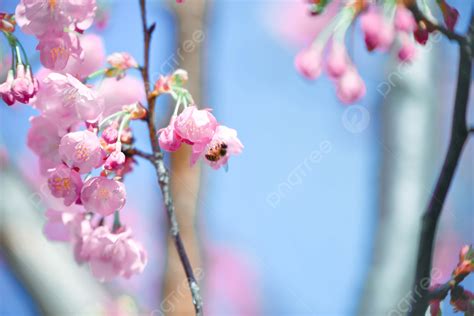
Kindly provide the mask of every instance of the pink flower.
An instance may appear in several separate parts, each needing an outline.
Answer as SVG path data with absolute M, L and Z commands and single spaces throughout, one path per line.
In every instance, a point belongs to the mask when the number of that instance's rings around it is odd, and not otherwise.
M 64 211 L 59 211 L 52 209 L 47 209 L 45 213 L 47 220 L 44 226 L 43 232 L 48 239 L 54 241 L 62 241 L 66 242 L 71 240 L 71 229 L 70 225 L 78 214 L 72 212 Z
M 82 254 L 88 258 L 90 267 L 93 275 L 101 281 L 108 281 L 117 276 L 121 276 L 128 278 L 134 274 L 138 274 L 142 272 L 147 263 L 147 255 L 142 245 L 130 237 L 132 232 L 128 229 L 123 229 L 116 233 L 111 233 L 107 227 L 102 226 L 97 228 L 89 235 L 85 238 L 82 250 Z
M 177 150 L 180 148 L 182 141 L 181 137 L 176 133 L 175 126 L 174 127 L 177 116 L 172 116 L 169 125 L 165 128 L 163 128 L 158 131 L 159 137 L 159 139 L 158 137 L 160 147 L 164 150 L 172 152 Z
M 30 99 L 34 97 L 38 90 L 38 83 L 36 79 L 32 76 L 31 71 L 29 67 L 25 70 L 24 64 L 19 64 L 16 71 L 16 76 L 12 84 L 12 91 L 13 95 L 17 101 L 26 104 L 28 103 Z
M 113 151 L 106 160 L 104 166 L 105 170 L 115 170 L 123 166 L 125 162 L 126 158 L 124 153 L 120 151 Z
M 30 119 L 31 127 L 28 132 L 27 139 L 27 145 L 33 152 L 39 156 L 40 163 L 40 167 L 43 173 L 46 173 L 47 169 L 57 166 L 61 161 L 58 150 L 61 139 L 61 135 L 58 130 L 57 125 L 49 119 L 43 116 L 38 116 Z
M 356 102 L 365 95 L 366 90 L 365 83 L 359 75 L 356 69 L 352 67 L 352 68 L 347 70 L 345 74 L 339 79 L 336 85 L 337 87 L 337 96 L 342 102 L 347 104 Z
M 62 31 L 65 29 L 74 30 L 76 27 L 81 30 L 87 29 L 92 23 L 96 8 L 96 4 L 95 0 L 53 0 L 49 1 L 41 0 L 21 0 L 16 9 L 15 14 L 17 23 L 21 27 L 23 32 L 40 36 L 51 31 Z
M 126 70 L 130 68 L 137 68 L 138 64 L 134 58 L 129 54 L 125 52 L 119 52 L 111 54 L 107 58 L 107 62 L 113 67 L 122 70 Z
M 213 115 L 211 114 L 209 109 L 200 110 L 195 106 L 189 106 L 179 114 L 174 123 L 174 128 L 177 135 L 183 139 L 182 140 L 191 144 L 196 143 L 206 143 L 210 142 L 218 125 L 217 121 Z
M 74 34 L 69 32 L 49 32 L 39 37 L 39 43 L 36 48 L 40 53 L 40 62 L 46 67 L 53 70 L 63 70 L 69 61 L 70 56 L 74 56 L 76 58 L 80 58 L 82 51 L 78 37 Z
M 398 53 L 398 56 L 399 60 L 406 62 L 410 62 L 414 59 L 416 51 L 415 43 L 414 43 L 412 39 L 407 36 L 406 34 L 402 34 L 401 39 L 400 37 L 401 43 L 401 47 Z
M 109 179 L 101 176 L 92 178 L 85 182 L 81 192 L 81 200 L 86 210 L 90 212 L 95 212 L 105 216 L 109 215 L 123 208 L 126 200 L 126 194 L 125 187 L 122 182 Z
M 134 77 L 128 76 L 120 80 L 116 80 L 115 78 L 105 78 L 97 91 L 104 98 L 104 111 L 103 115 L 107 116 L 122 110 L 123 106 L 135 103 L 145 99 L 145 93 L 143 83 Z
M 71 168 L 77 168 L 80 173 L 87 173 L 102 165 L 103 163 L 104 154 L 97 136 L 92 132 L 85 130 L 86 131 L 81 131 L 69 133 L 62 137 L 59 147 L 59 154 L 63 162 L 67 164 Z
M 299 52 L 295 58 L 295 66 L 299 73 L 308 79 L 313 80 L 319 76 L 321 72 L 321 58 L 322 60 L 321 52 L 319 49 L 311 47 L 303 50 Z
M 394 31 L 393 26 L 388 23 L 385 19 L 381 12 L 375 7 L 371 7 L 365 12 L 361 16 L 361 27 L 364 34 L 365 42 L 368 50 L 371 51 L 375 49 L 379 49 L 383 51 L 387 50 L 391 45 L 393 41 L 394 37 Z
M 395 19 L 395 26 L 396 30 L 408 33 L 414 32 L 417 28 L 417 24 L 410 10 L 408 9 L 403 5 L 398 5 L 396 10 Z
M 65 206 L 69 206 L 77 201 L 79 197 L 82 186 L 82 180 L 78 172 L 69 168 L 62 164 L 55 168 L 51 170 L 49 176 L 48 181 L 48 185 L 51 191 L 52 195 L 58 198 L 64 198 L 64 202 Z
M 334 78 L 338 78 L 342 76 L 346 71 L 348 67 L 349 61 L 347 54 L 346 49 L 343 43 L 337 41 L 333 41 L 327 58 L 326 65 L 326 69 L 330 77 Z
M 9 70 L 8 72 L 6 81 L 4 83 L 0 84 L 0 95 L 5 103 L 10 106 L 14 104 L 16 100 L 15 101 L 15 97 L 12 92 L 12 86 L 14 79 L 14 75 L 12 70 Z
M 191 164 L 194 164 L 202 153 L 204 152 L 205 161 L 214 169 L 218 169 L 222 166 L 227 164 L 230 155 L 237 155 L 241 153 L 243 149 L 243 145 L 237 137 L 237 131 L 220 124 L 217 128 L 213 138 L 210 143 L 203 146 L 200 144 L 193 145 L 193 150 L 191 160 Z
M 90 89 L 70 74 L 65 75 L 57 73 L 50 73 L 43 81 L 41 87 L 36 96 L 36 99 L 32 103 L 34 107 L 41 111 L 43 115 L 50 118 L 58 124 L 63 130 L 67 130 L 72 126 L 82 121 L 93 121 L 98 119 L 102 113 L 104 105 L 104 100 L 94 91 Z
M 80 40 L 80 46 L 82 49 L 83 54 L 83 58 L 79 58 L 82 56 L 72 55 L 69 59 L 67 64 L 64 69 L 61 70 L 62 73 L 68 73 L 79 79 L 83 79 L 92 73 L 100 69 L 105 61 L 105 49 L 103 41 L 101 37 L 97 35 L 93 34 L 85 34 L 79 38 Z
M 106 127 L 102 133 L 102 137 L 106 143 L 110 144 L 114 144 L 117 142 L 118 136 L 118 124 L 115 122 L 113 123 L 107 127 Z

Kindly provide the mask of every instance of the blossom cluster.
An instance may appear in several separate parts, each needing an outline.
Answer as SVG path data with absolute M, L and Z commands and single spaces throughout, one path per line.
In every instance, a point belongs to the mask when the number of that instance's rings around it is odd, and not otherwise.
M 366 47 L 368 51 L 381 51 L 396 50 L 399 60 L 403 62 L 410 62 L 415 58 L 416 50 L 416 43 L 423 45 L 427 43 L 430 33 L 434 31 L 423 22 L 417 23 L 412 13 L 405 5 L 405 1 L 385 1 L 350 0 L 341 2 L 341 8 L 322 32 L 316 37 L 311 46 L 302 50 L 295 58 L 295 67 L 307 79 L 314 80 L 320 75 L 323 69 L 336 85 L 336 93 L 341 102 L 348 104 L 356 102 L 364 96 L 366 92 L 365 84 L 349 56 L 345 43 L 346 34 L 350 26 L 359 18 L 361 30 L 363 34 Z M 456 24 L 459 14 L 456 9 L 448 5 L 445 0 L 437 1 L 448 29 L 452 30 Z M 331 1 L 309 0 L 312 14 L 321 14 L 326 7 Z M 422 9 L 427 16 L 432 18 L 433 16 L 429 8 L 425 6 Z
M 187 81 L 187 73 L 182 70 L 177 70 L 171 75 L 164 77 L 163 76 L 156 82 L 154 92 L 156 95 L 161 94 L 171 94 L 176 101 L 176 105 L 168 126 L 159 131 L 159 144 L 162 149 L 172 152 L 178 150 L 183 143 L 192 146 L 191 165 L 195 164 L 198 159 L 203 156 L 205 162 L 215 169 L 219 169 L 223 165 L 226 169 L 230 155 L 239 155 L 243 149 L 243 145 L 238 138 L 236 130 L 230 128 L 223 125 L 219 124 L 209 109 L 198 109 L 194 103 L 189 92 L 182 87 L 183 83 Z M 178 115 L 181 106 L 185 109 Z
M 5 13 L 0 13 L 0 29 L 5 36 L 11 48 L 12 56 L 11 66 L 7 73 L 6 81 L 0 84 L 0 96 L 7 105 L 12 105 L 16 102 L 27 104 L 36 94 L 39 88 L 38 81 L 33 77 L 31 68 L 22 45 L 13 34 L 15 27 L 15 20 L 13 16 Z
M 30 104 L 39 111 L 40 115 L 32 118 L 27 144 L 39 157 L 41 170 L 47 177 L 48 188 L 53 196 L 63 201 L 64 209 L 60 211 L 49 210 L 47 214 L 48 220 L 45 230 L 47 236 L 57 241 L 55 229 L 68 232 L 61 240 L 70 241 L 74 246 L 77 263 L 88 262 L 94 275 L 101 280 L 108 280 L 114 276 L 128 277 L 143 270 L 147 261 L 146 253 L 142 246 L 132 238 L 131 229 L 121 224 L 119 214 L 126 202 L 126 188 L 122 181 L 125 175 L 132 170 L 133 158 L 125 154 L 125 146 L 132 144 L 133 136 L 129 124 L 131 120 L 143 118 L 145 113 L 141 104 L 124 105 L 121 110 L 103 118 L 105 108 L 103 96 L 71 75 L 52 72 L 44 78 L 36 97 Z M 112 229 L 107 224 L 107 219 L 109 215 L 114 215 Z
M 82 58 L 82 50 L 78 35 L 88 28 L 92 25 L 97 7 L 95 0 L 56 0 L 52 1 L 36 0 L 21 0 L 16 9 L 15 15 L 16 21 L 24 33 L 34 35 L 39 41 L 37 48 L 40 52 L 40 60 L 45 67 L 55 70 L 60 70 L 65 67 L 70 57 Z
M 169 126 L 155 134 L 162 150 L 175 151 L 184 143 L 192 147 L 192 165 L 202 156 L 215 169 L 227 165 L 229 157 L 240 153 L 243 148 L 236 131 L 219 124 L 209 109 L 199 110 L 195 104 L 191 95 L 183 86 L 189 77 L 183 69 L 157 79 L 149 96 L 144 96 L 144 84 L 126 74 L 133 69 L 140 69 L 137 61 L 127 52 L 113 53 L 106 58 L 102 42 L 98 36 L 80 33 L 91 25 L 96 7 L 95 0 L 59 0 L 53 1 L 21 0 L 17 7 L 15 16 L 4 13 L 0 14 L 0 26 L 12 49 L 12 65 L 5 82 L 0 85 L 0 95 L 9 106 L 17 102 L 28 104 L 40 113 L 30 119 L 31 126 L 27 136 L 27 146 L 38 156 L 40 171 L 46 178 L 48 190 L 61 206 L 46 210 L 45 235 L 51 240 L 69 242 L 73 246 L 75 260 L 81 264 L 88 264 L 93 274 L 100 280 L 105 281 L 117 276 L 128 277 L 142 272 L 147 262 L 147 254 L 143 246 L 133 238 L 132 229 L 120 221 L 120 216 L 126 204 L 127 196 L 124 179 L 133 170 L 135 163 L 134 135 L 131 125 L 132 121 L 150 120 L 147 109 L 140 103 L 145 97 L 149 100 L 164 94 L 171 95 L 177 102 Z M 34 35 L 39 39 L 40 61 L 44 67 L 33 76 L 26 52 L 14 34 L 16 23 L 25 33 Z

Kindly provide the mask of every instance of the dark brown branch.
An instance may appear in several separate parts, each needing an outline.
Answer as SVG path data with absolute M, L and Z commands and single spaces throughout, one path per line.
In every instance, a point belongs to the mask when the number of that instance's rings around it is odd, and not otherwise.
M 150 161 L 155 168 L 160 188 L 162 192 L 168 220 L 169 229 L 182 265 L 185 272 L 191 293 L 196 315 L 203 315 L 202 305 L 203 305 L 199 287 L 194 275 L 193 270 L 181 238 L 178 224 L 176 218 L 175 210 L 169 187 L 169 173 L 165 166 L 162 153 L 159 146 L 158 140 L 156 136 L 155 115 L 155 111 L 156 97 L 150 94 L 149 61 L 150 45 L 151 37 L 155 27 L 155 23 L 148 27 L 146 12 L 146 0 L 139 0 L 140 4 L 141 18 L 144 37 L 144 64 L 141 70 L 148 102 L 148 111 L 147 122 L 149 131 L 149 135 L 153 153 L 150 157 L 147 153 L 144 157 Z
M 420 298 L 413 303 L 410 315 L 419 316 L 425 315 L 429 302 L 429 292 L 426 286 L 423 286 L 424 281 L 430 280 L 430 273 L 432 264 L 433 248 L 437 226 L 445 200 L 461 156 L 462 150 L 468 139 L 468 128 L 466 122 L 466 118 L 470 85 L 472 66 L 472 56 L 473 58 L 471 43 L 474 39 L 474 14 L 471 18 L 470 28 L 468 34 L 463 40 L 459 40 L 460 56 L 456 93 L 449 144 L 448 149 L 441 172 L 428 206 L 423 216 L 421 232 L 419 243 L 415 281 L 412 290 L 419 294 Z
M 419 8 L 415 0 L 408 7 L 413 14 L 417 22 L 423 22 L 429 30 L 435 30 L 440 32 L 445 35 L 448 39 L 457 41 L 457 42 L 461 43 L 465 42 L 465 37 L 453 31 L 448 30 L 447 28 L 441 25 L 437 24 L 433 22 L 423 14 L 423 13 Z

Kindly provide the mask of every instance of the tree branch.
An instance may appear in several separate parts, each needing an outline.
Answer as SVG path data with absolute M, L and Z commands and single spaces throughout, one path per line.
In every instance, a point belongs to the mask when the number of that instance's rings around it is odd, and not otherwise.
M 456 41 L 460 43 L 464 43 L 466 39 L 464 36 L 457 33 L 449 30 L 443 26 L 433 22 L 427 17 L 423 13 L 419 8 L 416 1 L 412 1 L 408 8 L 414 16 L 417 22 L 422 22 L 426 25 L 428 29 L 438 31 L 444 34 L 448 39 Z
M 186 275 L 191 293 L 196 315 L 203 315 L 202 305 L 203 305 L 199 287 L 195 278 L 192 267 L 182 241 L 179 230 L 179 226 L 176 217 L 175 210 L 169 187 L 169 173 L 165 166 L 163 159 L 163 155 L 160 149 L 157 137 L 156 138 L 155 112 L 156 97 L 150 94 L 149 67 L 149 57 L 151 37 L 155 27 L 155 23 L 148 27 L 146 15 L 146 0 L 139 0 L 140 6 L 142 26 L 144 35 L 144 65 L 141 69 L 142 76 L 148 101 L 148 112 L 147 121 L 152 149 L 153 153 L 151 157 L 145 154 L 145 158 L 149 160 L 154 165 L 160 188 L 162 192 L 165 206 L 167 213 L 168 223 L 171 236 L 172 237 L 182 265 Z
M 472 48 L 471 44 L 474 39 L 474 14 L 471 18 L 470 28 L 466 37 L 462 40 L 458 40 L 460 49 L 460 57 L 455 101 L 452 122 L 450 139 L 448 149 L 441 172 L 428 206 L 423 216 L 421 232 L 419 243 L 415 281 L 412 290 L 419 294 L 420 298 L 413 303 L 410 315 L 419 316 L 425 315 L 429 302 L 429 292 L 427 287 L 423 286 L 424 280 L 430 280 L 430 273 L 432 264 L 433 248 L 437 226 L 447 194 L 461 156 L 462 150 L 468 138 L 468 128 L 466 122 L 467 109 L 472 67 Z

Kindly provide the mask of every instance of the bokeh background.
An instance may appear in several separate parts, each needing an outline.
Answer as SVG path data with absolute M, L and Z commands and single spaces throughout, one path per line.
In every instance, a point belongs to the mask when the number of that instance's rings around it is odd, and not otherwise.
M 400 67 L 391 54 L 367 53 L 357 24 L 349 31 L 348 44 L 352 56 L 367 86 L 367 95 L 355 105 L 348 107 L 337 101 L 333 84 L 324 76 L 312 83 L 302 79 L 294 69 L 293 58 L 297 51 L 309 43 L 324 23 L 307 15 L 303 1 L 272 1 L 220 0 L 207 3 L 202 32 L 204 41 L 195 41 L 202 51 L 201 89 L 203 105 L 212 107 L 219 120 L 237 130 L 245 148 L 242 155 L 231 160 L 228 173 L 203 166 L 197 213 L 197 231 L 202 256 L 201 265 L 206 307 L 211 315 L 387 315 L 404 298 L 410 287 L 418 238 L 419 220 L 441 166 L 447 144 L 457 71 L 458 54 L 455 45 L 440 37 L 419 51 L 415 64 Z M 42 213 L 46 207 L 21 194 L 11 195 L 7 189 L 16 186 L 25 192 L 35 192 L 41 183 L 35 156 L 25 145 L 29 117 L 36 112 L 24 104 L 10 107 L 0 104 L 0 143 L 3 159 L 0 186 L 0 220 L 6 220 L 6 213 L 12 214 L 19 233 L 33 215 L 36 227 L 2 245 L 0 252 L 0 315 L 36 315 L 43 309 L 37 301 L 38 289 L 49 292 L 49 300 L 67 300 L 98 292 L 94 303 L 74 315 L 111 314 L 119 310 L 124 314 L 160 315 L 166 260 L 166 223 L 153 168 L 143 161 L 127 179 L 128 202 L 123 214 L 149 252 L 150 259 L 143 275 L 103 285 L 93 280 L 85 267 L 77 268 L 67 246 L 47 242 L 41 233 Z M 474 146 L 471 141 L 466 147 L 445 207 L 438 232 L 434 267 L 440 271 L 440 282 L 446 280 L 456 264 L 460 246 L 474 242 L 473 192 Z M 103 37 L 107 54 L 125 50 L 142 61 L 142 39 L 138 1 L 101 1 L 105 21 L 89 31 Z M 158 22 L 152 45 L 152 70 L 154 76 L 169 69 L 170 57 L 180 62 L 176 6 L 164 1 L 149 1 L 149 20 Z M 457 29 L 464 32 L 472 7 L 471 1 L 453 0 L 461 15 Z M 20 34 L 36 70 L 40 68 L 35 39 Z M 148 148 L 145 126 L 135 123 L 137 147 Z M 159 102 L 159 122 L 165 124 L 170 105 L 166 99 Z M 17 1 L 5 0 L 0 3 L 1 11 L 13 12 Z M 25 273 L 43 273 L 38 279 L 25 277 Z M 450 316 L 452 308 L 446 304 L 443 311 Z M 62 262 L 60 271 L 50 260 Z M 471 97 L 470 123 L 474 122 Z M 6 43 L 2 42 L 2 51 L 7 54 Z M 474 288 L 471 277 L 466 287 Z

